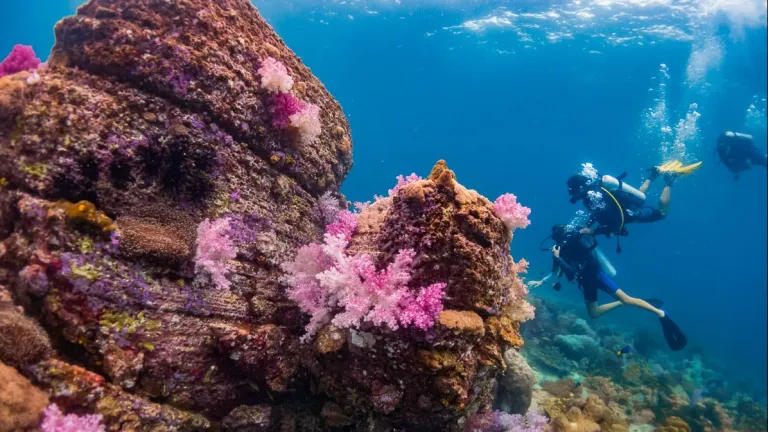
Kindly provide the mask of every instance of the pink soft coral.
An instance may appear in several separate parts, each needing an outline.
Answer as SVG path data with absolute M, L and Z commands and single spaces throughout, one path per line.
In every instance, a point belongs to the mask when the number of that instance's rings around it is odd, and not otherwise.
M 346 241 L 350 240 L 357 226 L 358 214 L 347 210 L 342 210 L 337 212 L 334 222 L 326 226 L 326 232 L 334 236 L 341 235 Z
M 272 124 L 275 128 L 282 129 L 287 129 L 291 124 L 291 117 L 305 109 L 306 104 L 289 93 L 279 93 L 272 96 L 269 102 L 270 110 L 272 117 Z
M 514 321 L 523 322 L 533 319 L 535 314 L 535 307 L 526 300 L 529 290 L 520 275 L 526 273 L 528 268 L 529 264 L 525 259 L 521 259 L 520 261 L 512 264 L 512 271 L 515 273 L 510 291 L 508 300 L 511 304 L 507 313 Z
M 525 228 L 530 224 L 530 220 L 528 218 L 531 212 L 530 208 L 520 205 L 517 201 L 517 197 L 510 193 L 502 195 L 494 201 L 494 210 L 496 214 L 505 224 L 511 232 L 518 228 Z
M 102 415 L 86 415 L 81 417 L 71 414 L 64 416 L 56 404 L 50 404 L 43 412 L 43 419 L 40 428 L 41 432 L 104 432 L 105 428 L 101 423 L 102 419 Z
M 305 144 L 312 144 L 322 132 L 322 126 L 319 117 L 319 107 L 311 103 L 306 105 L 300 111 L 290 116 L 290 125 L 298 130 L 301 142 Z
M 230 268 L 230 261 L 236 257 L 237 250 L 230 236 L 230 223 L 226 217 L 212 221 L 207 219 L 200 223 L 197 229 L 197 247 L 195 259 L 195 271 L 199 274 L 203 273 L 207 274 L 218 289 L 229 289 L 231 283 L 227 278 Z
M 293 261 L 285 263 L 283 267 L 287 274 L 283 280 L 290 286 L 288 294 L 311 317 L 304 340 L 310 337 L 323 326 L 330 323 L 338 327 L 359 327 L 364 321 L 378 326 L 385 325 L 394 330 L 403 327 L 431 328 L 442 309 L 442 300 L 445 284 L 440 283 L 421 288 L 416 295 L 408 286 L 410 279 L 415 251 L 408 249 L 399 251 L 391 264 L 379 272 L 370 256 L 365 254 L 350 257 L 346 252 L 346 248 L 356 225 L 356 219 L 350 216 L 351 212 L 342 211 L 334 224 L 329 225 L 322 245 L 312 244 L 302 247 Z
M 41 63 L 40 59 L 37 58 L 32 47 L 30 46 L 20 45 L 16 44 L 13 48 L 11 52 L 0 64 L 0 79 L 4 76 L 14 74 L 22 71 L 35 70 Z
M 261 85 L 270 92 L 275 93 L 283 92 L 284 93 L 290 91 L 294 82 L 287 69 L 282 63 L 272 57 L 268 57 L 263 62 L 258 72 L 261 77 Z
M 400 189 L 411 183 L 422 180 L 422 178 L 414 173 L 413 173 L 406 177 L 402 175 L 397 176 L 397 183 L 393 189 L 388 190 L 388 195 L 391 197 L 397 194 Z

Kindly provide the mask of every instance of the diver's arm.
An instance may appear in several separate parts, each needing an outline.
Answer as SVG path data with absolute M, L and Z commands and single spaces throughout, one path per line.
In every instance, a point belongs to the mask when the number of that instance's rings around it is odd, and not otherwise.
M 535 288 L 542 285 L 550 279 L 556 274 L 554 272 L 547 275 L 547 276 L 540 280 L 536 281 L 531 281 L 527 282 L 528 289 L 529 288 Z
M 555 262 L 556 262 L 559 269 L 563 271 L 568 279 L 568 280 L 572 280 L 576 273 L 576 269 L 563 260 L 561 257 L 554 257 Z
M 613 231 L 610 227 L 606 226 L 598 226 L 596 229 L 592 230 L 591 234 L 596 235 L 608 235 L 612 233 Z

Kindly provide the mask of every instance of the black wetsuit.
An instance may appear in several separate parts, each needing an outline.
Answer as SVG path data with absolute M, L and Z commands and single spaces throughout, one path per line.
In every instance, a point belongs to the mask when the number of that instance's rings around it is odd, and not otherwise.
M 767 161 L 766 153 L 757 148 L 750 136 L 741 134 L 735 134 L 731 132 L 727 132 L 719 136 L 717 143 L 717 152 L 722 162 L 732 173 L 737 174 L 742 171 L 748 170 L 752 165 L 756 165 L 766 167 Z
M 665 218 L 659 209 L 649 205 L 645 205 L 635 198 L 626 193 L 618 191 L 607 192 L 601 189 L 598 192 L 603 198 L 593 198 L 589 196 L 583 199 L 583 203 L 589 212 L 589 219 L 586 226 L 590 227 L 596 223 L 598 227 L 592 231 L 596 235 L 623 234 L 623 225 L 630 223 L 646 223 L 655 222 Z M 609 192 L 612 196 L 606 196 Z
M 619 288 L 607 273 L 603 271 L 591 247 L 579 240 L 580 235 L 573 235 L 570 240 L 566 241 L 561 245 L 559 257 L 553 257 L 553 263 L 552 272 L 555 273 L 559 269 L 563 271 L 569 281 L 576 279 L 583 293 L 586 302 L 597 302 L 597 291 L 601 290 L 613 296 Z

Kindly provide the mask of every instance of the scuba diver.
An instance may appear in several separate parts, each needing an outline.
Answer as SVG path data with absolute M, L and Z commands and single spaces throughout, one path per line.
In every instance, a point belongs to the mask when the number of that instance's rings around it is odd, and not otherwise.
M 593 236 L 581 233 L 574 228 L 560 224 L 552 227 L 552 235 L 545 240 L 552 239 L 556 245 L 551 248 L 553 256 L 552 272 L 542 280 L 527 282 L 530 288 L 538 287 L 554 276 L 560 277 L 564 272 L 569 282 L 575 280 L 583 294 L 588 313 L 593 318 L 597 318 L 618 307 L 626 305 L 634 306 L 656 314 L 660 319 L 664 335 L 670 348 L 674 351 L 680 351 L 687 343 L 687 339 L 680 329 L 663 310 L 659 309 L 662 305 L 661 300 L 651 299 L 647 300 L 631 297 L 616 285 L 612 278 L 616 274 L 615 270 L 599 251 L 597 242 Z M 598 305 L 598 291 L 603 291 L 614 297 L 617 301 Z M 552 285 L 556 290 L 560 291 L 560 283 L 556 282 Z
M 748 170 L 754 165 L 766 167 L 768 157 L 765 151 L 760 150 L 754 143 L 753 137 L 750 135 L 730 131 L 726 131 L 718 137 L 717 142 L 716 151 L 720 159 L 730 172 L 734 173 L 734 178 L 738 180 L 740 172 Z
M 573 205 L 581 199 L 589 213 L 589 218 L 585 227 L 580 231 L 584 234 L 605 235 L 617 235 L 617 252 L 621 252 L 618 236 L 628 235 L 625 225 L 629 223 L 650 223 L 664 219 L 668 212 L 671 195 L 671 188 L 677 178 L 692 174 L 701 166 L 701 162 L 685 166 L 676 159 L 649 170 L 650 174 L 638 190 L 624 183 L 625 172 L 617 178 L 607 175 L 599 176 L 596 172 L 591 176 L 584 172 L 572 175 L 567 182 L 570 201 Z M 661 174 L 664 178 L 665 186 L 661 194 L 658 208 L 645 204 L 645 193 L 651 185 Z M 597 223 L 596 229 L 591 227 Z

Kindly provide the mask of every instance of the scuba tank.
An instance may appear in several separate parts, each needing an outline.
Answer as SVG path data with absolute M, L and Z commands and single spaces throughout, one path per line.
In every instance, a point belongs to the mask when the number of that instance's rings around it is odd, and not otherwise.
M 612 278 L 616 276 L 617 272 L 615 268 L 608 259 L 602 251 L 598 246 L 597 242 L 592 236 L 591 240 L 587 238 L 588 236 L 580 235 L 579 240 L 580 244 L 585 248 L 591 251 L 598 262 L 603 272 Z
M 602 178 L 602 186 L 610 192 L 623 192 L 623 196 L 632 202 L 630 204 L 637 206 L 641 206 L 644 205 L 646 198 L 645 194 L 639 190 L 633 187 L 628 185 L 621 180 L 605 174 Z
M 727 131 L 722 134 L 721 141 L 725 141 L 729 140 L 734 141 L 746 141 L 750 143 L 754 142 L 753 136 L 748 134 L 741 133 L 729 131 Z
M 617 272 L 614 266 L 610 262 L 600 248 L 596 247 L 594 251 L 596 257 L 602 269 L 606 274 L 612 278 L 616 276 Z

